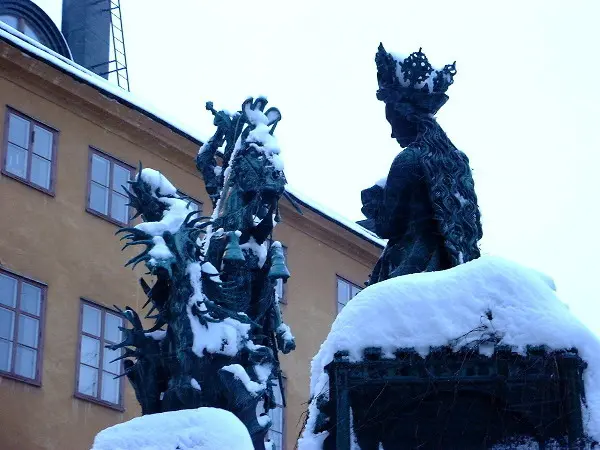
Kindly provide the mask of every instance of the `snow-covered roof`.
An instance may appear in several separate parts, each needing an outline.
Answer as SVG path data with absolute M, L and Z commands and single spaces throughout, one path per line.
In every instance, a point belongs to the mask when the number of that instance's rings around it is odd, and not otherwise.
M 187 128 L 172 117 L 129 92 L 124 90 L 112 83 L 71 60 L 66 58 L 0 21 L 0 39 L 20 49 L 24 52 L 51 65 L 59 70 L 96 89 L 108 97 L 140 112 L 155 121 L 171 129 L 176 133 L 201 146 L 207 139 L 196 130 Z M 296 190 L 287 186 L 286 191 L 300 204 L 314 211 L 356 235 L 380 247 L 385 247 L 385 242 L 369 231 L 357 224 L 310 199 Z
M 142 100 L 130 92 L 124 90 L 100 76 L 69 59 L 57 53 L 0 21 L 0 39 L 5 41 L 19 48 L 26 53 L 36 58 L 44 61 L 61 71 L 98 90 L 107 96 L 125 105 L 141 112 L 157 122 L 166 126 L 186 138 L 200 145 L 206 139 L 196 131 L 187 128 L 176 120 L 153 106 L 149 105 L 147 101 Z
M 313 434 L 318 413 L 316 396 L 328 393 L 329 381 L 325 368 L 333 359 L 336 352 L 347 351 L 350 361 L 361 361 L 364 350 L 369 347 L 380 347 L 385 357 L 393 358 L 394 350 L 413 348 L 423 356 L 429 353 L 431 348 L 449 345 L 456 350 L 499 339 L 499 345 L 511 346 L 514 352 L 525 353 L 527 346 L 546 346 L 553 350 L 577 349 L 581 358 L 589 364 L 583 374 L 585 388 L 586 410 L 584 427 L 587 434 L 594 439 L 600 439 L 600 340 L 575 317 L 557 295 L 551 278 L 534 270 L 498 257 L 484 256 L 478 259 L 445 271 L 415 274 L 394 278 L 369 286 L 351 299 L 334 321 L 329 334 L 311 364 L 311 401 L 307 426 L 299 443 L 299 450 L 320 450 L 327 432 Z

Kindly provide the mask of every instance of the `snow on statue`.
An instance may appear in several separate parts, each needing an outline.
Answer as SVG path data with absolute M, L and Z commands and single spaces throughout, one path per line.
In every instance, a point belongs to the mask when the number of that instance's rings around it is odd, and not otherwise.
M 404 149 L 396 156 L 387 177 L 362 192 L 363 212 L 368 219 L 358 222 L 388 242 L 371 275 L 367 286 L 342 309 L 311 365 L 310 401 L 306 426 L 298 443 L 300 450 L 369 449 L 401 450 L 426 449 L 516 448 L 514 442 L 525 443 L 523 448 L 589 448 L 592 441 L 600 441 L 600 341 L 571 314 L 555 293 L 554 283 L 547 276 L 497 257 L 480 257 L 481 221 L 468 157 L 451 143 L 434 116 L 449 98 L 446 94 L 456 75 L 455 63 L 435 70 L 421 50 L 406 57 L 390 54 L 380 45 L 376 55 L 378 85 L 377 98 L 385 103 L 386 117 L 392 128 L 392 135 Z
M 272 230 L 280 220 L 278 202 L 286 183 L 277 141 L 272 132 L 282 116 L 275 107 L 264 112 L 267 100 L 249 98 L 243 103 L 241 111 L 231 115 L 223 111 L 217 113 L 209 102 L 206 107 L 215 115 L 216 134 L 200 149 L 196 162 L 214 206 L 212 217 L 202 217 L 162 174 L 152 169 L 140 169 L 129 190 L 130 204 L 144 221 L 140 224 L 119 230 L 126 242 L 125 246 L 144 246 L 144 250 L 126 263 L 134 266 L 143 262 L 155 280 L 152 286 L 142 279 L 141 284 L 151 307 L 146 317 L 154 321 L 153 326 L 145 330 L 137 313 L 130 308 L 116 309 L 132 326 L 123 330 L 124 341 L 109 348 L 121 351 L 126 374 L 133 387 L 144 417 L 115 428 L 121 435 L 160 423 L 159 417 L 169 418 L 186 435 L 208 433 L 214 411 L 204 407 L 218 408 L 232 412 L 246 426 L 256 450 L 264 450 L 270 424 L 269 411 L 276 407 L 273 390 L 281 376 L 277 352 L 288 353 L 295 349 L 295 341 L 289 327 L 283 322 L 276 292 L 276 284 L 289 278 L 281 243 L 272 241 Z M 167 427 L 160 427 L 153 435 L 169 435 L 174 433 Z M 217 162 L 217 152 L 224 144 L 222 165 Z M 188 448 L 210 448 L 190 443 Z M 229 431 L 223 427 L 215 427 L 215 431 Z M 239 448 L 222 445 L 213 448 Z M 197 410 L 188 414 L 178 410 Z
M 299 444 L 299 450 L 321 450 L 329 432 L 315 429 L 320 412 L 318 404 L 328 398 L 329 380 L 325 367 L 331 362 L 338 351 L 348 351 L 350 361 L 361 361 L 364 349 L 379 346 L 390 359 L 398 348 L 413 348 L 423 357 L 433 348 L 451 343 L 454 351 L 491 340 L 512 347 L 514 352 L 525 353 L 527 346 L 544 345 L 555 350 L 577 348 L 580 355 L 589 365 L 584 372 L 586 420 L 584 426 L 587 435 L 600 441 L 600 340 L 574 316 L 556 294 L 553 283 L 546 275 L 498 257 L 485 256 L 448 270 L 395 277 L 368 287 L 351 300 L 336 318 L 329 334 L 311 363 L 311 399 L 307 424 Z

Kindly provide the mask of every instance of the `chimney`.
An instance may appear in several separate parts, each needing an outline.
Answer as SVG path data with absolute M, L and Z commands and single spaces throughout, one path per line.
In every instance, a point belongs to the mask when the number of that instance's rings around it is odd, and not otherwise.
M 110 55 L 111 0 L 63 0 L 62 23 L 62 32 L 70 48 L 74 61 L 88 69 L 108 79 L 108 75 Z

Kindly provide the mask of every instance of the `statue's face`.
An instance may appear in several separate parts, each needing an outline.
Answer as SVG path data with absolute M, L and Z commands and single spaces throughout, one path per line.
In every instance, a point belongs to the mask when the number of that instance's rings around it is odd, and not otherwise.
M 416 140 L 418 133 L 418 131 L 416 123 L 409 121 L 406 116 L 396 111 L 392 104 L 386 104 L 386 117 L 392 128 L 392 132 L 391 137 L 396 139 L 401 147 L 405 148 Z
M 286 181 L 283 171 L 274 166 L 272 161 L 262 152 L 255 149 L 249 148 L 244 156 L 240 158 L 236 170 L 238 178 L 238 185 L 241 189 L 247 202 L 255 202 L 259 205 L 256 214 L 257 218 L 262 219 L 266 217 L 267 213 L 275 207 L 280 197 L 284 192 Z

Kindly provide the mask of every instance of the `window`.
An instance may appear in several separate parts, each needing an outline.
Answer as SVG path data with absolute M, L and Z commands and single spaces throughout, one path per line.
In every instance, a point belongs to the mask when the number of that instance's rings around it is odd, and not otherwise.
M 274 450 L 283 450 L 284 446 L 284 425 L 285 413 L 281 391 L 278 381 L 274 381 L 273 391 L 277 407 L 269 411 L 269 416 L 272 422 L 271 427 L 268 432 L 267 437 L 270 441 L 274 443 Z M 283 385 L 283 389 L 285 389 L 285 378 L 282 376 Z
M 201 213 L 195 217 L 199 217 L 202 215 L 203 207 L 203 203 L 190 196 L 186 194 L 181 191 L 177 191 L 178 195 L 184 200 L 188 203 L 188 207 L 194 211 L 198 211 Z
M 114 378 L 122 373 L 122 361 L 110 362 L 122 354 L 120 350 L 112 351 L 105 347 L 108 344 L 113 344 L 122 342 L 120 326 L 123 326 L 121 318 L 107 309 L 84 300 L 81 302 L 79 356 L 77 374 L 76 396 L 82 398 L 120 409 L 122 409 L 122 378 Z
M 134 168 L 96 149 L 90 149 L 90 160 L 88 194 L 87 209 L 91 213 L 99 216 L 119 225 L 128 225 L 130 212 L 127 204 L 129 200 L 128 195 L 122 186 L 128 186 L 128 181 L 133 177 Z
M 34 384 L 41 385 L 41 362 L 45 292 L 46 286 L 17 275 L 0 270 L 0 375 L 12 377 Z
M 13 15 L 5 14 L 0 15 L 0 20 L 15 29 L 37 41 L 42 41 L 39 37 L 35 32 L 32 27 L 25 19 L 21 17 L 17 17 Z
M 72 59 L 72 56 L 64 37 L 51 18 L 45 13 L 43 9 L 36 5 L 36 1 L 24 0 L 2 0 L 0 3 L 0 21 L 24 34 L 34 40 L 49 48 L 67 58 Z
M 350 300 L 359 293 L 363 289 L 356 285 L 342 278 L 337 277 L 337 312 L 339 313 Z
M 56 151 L 57 131 L 50 128 L 13 110 L 8 110 L 6 120 L 4 146 L 4 155 L 2 172 L 6 175 L 19 180 L 49 194 L 53 195 L 54 185 L 54 163 L 56 159 Z

